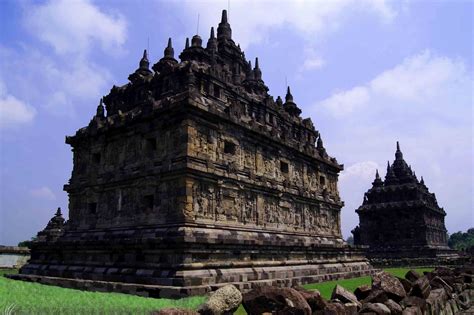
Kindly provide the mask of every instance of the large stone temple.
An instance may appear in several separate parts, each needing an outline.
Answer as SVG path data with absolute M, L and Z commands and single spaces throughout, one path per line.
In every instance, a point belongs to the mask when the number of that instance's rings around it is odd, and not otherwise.
M 448 248 L 447 241 L 447 232 L 444 221 L 446 213 L 438 204 L 434 193 L 430 193 L 422 177 L 420 181 L 405 160 L 404 160 L 398 141 L 393 165 L 388 162 L 385 180 L 381 179 L 377 170 L 372 186 L 364 195 L 363 203 L 356 211 L 359 216 L 360 224 L 353 231 L 355 244 L 369 246 L 368 257 L 374 260 L 381 259 L 434 259 L 453 255 L 453 251 Z
M 338 194 L 338 174 L 344 167 L 326 153 L 321 136 L 309 118 L 302 119 L 289 87 L 284 98 L 269 96 L 257 58 L 253 66 L 231 37 L 231 29 L 224 10 L 215 36 L 213 28 L 205 47 L 199 35 L 194 35 L 176 60 L 171 38 L 161 59 L 150 68 L 146 50 L 137 70 L 128 77 L 130 82 L 120 87 L 114 86 L 98 105 L 96 113 L 88 125 L 65 140 L 72 147 L 74 164 L 71 179 L 64 187 L 69 196 L 69 220 L 63 224 L 60 211 L 42 233 L 43 237 L 33 245 L 31 259 L 16 278 L 77 288 L 123 292 L 155 297 L 178 297 L 205 293 L 230 282 L 244 290 L 256 285 L 267 284 L 285 286 L 367 274 L 372 270 L 361 249 L 348 246 L 341 237 L 340 214 L 343 203 Z

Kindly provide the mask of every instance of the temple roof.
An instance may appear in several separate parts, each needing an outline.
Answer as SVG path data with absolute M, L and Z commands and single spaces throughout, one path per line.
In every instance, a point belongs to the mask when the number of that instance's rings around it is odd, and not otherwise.
M 430 193 L 422 177 L 420 182 L 409 165 L 405 161 L 398 141 L 397 140 L 394 163 L 387 162 L 387 170 L 385 180 L 381 180 L 378 170 L 376 170 L 375 178 L 370 189 L 364 195 L 364 200 L 362 205 L 356 212 L 369 210 L 386 209 L 391 209 L 401 207 L 418 207 L 422 206 L 438 212 L 445 213 L 443 209 L 439 207 L 434 193 Z

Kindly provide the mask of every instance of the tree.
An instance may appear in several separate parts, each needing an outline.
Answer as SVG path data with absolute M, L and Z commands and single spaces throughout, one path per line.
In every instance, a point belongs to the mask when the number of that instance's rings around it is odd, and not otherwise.
M 461 250 L 463 251 L 468 249 L 469 248 L 474 246 L 474 228 L 470 228 L 465 232 L 458 231 L 458 232 L 451 234 L 448 240 L 448 245 L 449 247 L 457 250 Z
M 348 237 L 346 241 L 349 245 L 354 245 L 354 239 L 352 235 Z
M 18 243 L 18 247 L 26 247 L 31 248 L 31 246 L 32 242 L 36 241 L 37 237 L 33 237 L 29 240 L 22 241 Z

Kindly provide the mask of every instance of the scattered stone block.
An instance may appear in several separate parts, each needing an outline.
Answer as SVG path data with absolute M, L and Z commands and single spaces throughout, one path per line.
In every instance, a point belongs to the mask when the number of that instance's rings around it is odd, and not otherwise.
M 414 270 L 409 270 L 405 275 L 405 279 L 413 283 L 421 277 L 421 275 L 417 272 Z
M 385 305 L 381 303 L 367 303 L 365 304 L 364 304 L 360 312 L 358 313 L 363 314 L 370 313 L 374 313 L 378 315 L 390 315 L 391 313 L 390 309 Z
M 415 306 L 410 306 L 412 307 L 408 307 L 403 310 L 402 315 L 423 315 L 423 314 L 420 308 Z
M 429 296 L 431 288 L 430 283 L 427 277 L 426 278 L 425 276 L 420 278 L 414 283 L 409 295 L 419 297 L 425 299 Z
M 379 289 L 385 292 L 388 298 L 390 298 L 397 302 L 403 299 L 406 295 L 405 289 L 399 280 L 394 276 L 386 272 L 382 271 L 375 274 L 372 278 L 372 289 Z
M 227 285 L 221 288 L 220 288 L 213 293 L 209 298 L 197 311 L 202 315 L 212 315 L 233 314 L 237 310 L 240 305 L 242 301 L 242 295 L 240 291 L 233 285 Z
M 358 287 L 357 287 L 353 294 L 356 296 L 359 301 L 364 300 L 369 295 L 371 291 L 371 287 L 367 285 L 362 285 Z
M 399 304 L 394 301 L 390 299 L 388 299 L 388 300 L 384 302 L 384 306 L 385 304 L 389 309 L 392 315 L 401 315 L 402 313 L 402 308 Z
M 261 314 L 267 312 L 278 314 L 308 315 L 312 314 L 311 308 L 301 294 L 297 290 L 290 288 L 283 288 L 268 286 L 263 286 L 265 287 L 256 288 L 244 294 L 243 295 L 243 305 L 248 314 Z
M 339 299 L 341 302 L 346 303 L 353 303 L 357 304 L 359 308 L 361 307 L 361 303 L 360 303 L 355 295 L 346 289 L 339 285 L 338 286 L 337 284 L 333 290 L 331 298 L 334 299 Z
M 318 290 L 307 290 L 302 287 L 298 286 L 294 287 L 294 289 L 298 291 L 303 297 L 311 308 L 313 312 L 317 310 L 323 310 L 327 307 L 327 303 L 323 298 Z
M 425 299 L 415 296 L 406 296 L 400 303 L 400 304 L 402 307 L 403 308 L 413 306 L 418 307 L 423 312 L 426 306 L 426 302 Z

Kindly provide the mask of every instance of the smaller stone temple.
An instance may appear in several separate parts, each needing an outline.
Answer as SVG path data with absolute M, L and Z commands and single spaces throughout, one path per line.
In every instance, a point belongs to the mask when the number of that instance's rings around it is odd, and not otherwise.
M 368 257 L 372 259 L 439 258 L 453 255 L 453 251 L 447 247 L 447 231 L 445 227 L 444 219 L 446 212 L 438 205 L 435 194 L 430 192 L 423 179 L 419 180 L 414 172 L 404 159 L 398 141 L 395 156 L 395 160 L 392 165 L 388 162 L 385 180 L 381 179 L 377 170 L 372 186 L 364 195 L 363 203 L 356 211 L 359 216 L 360 224 L 352 231 L 355 245 L 368 245 Z

